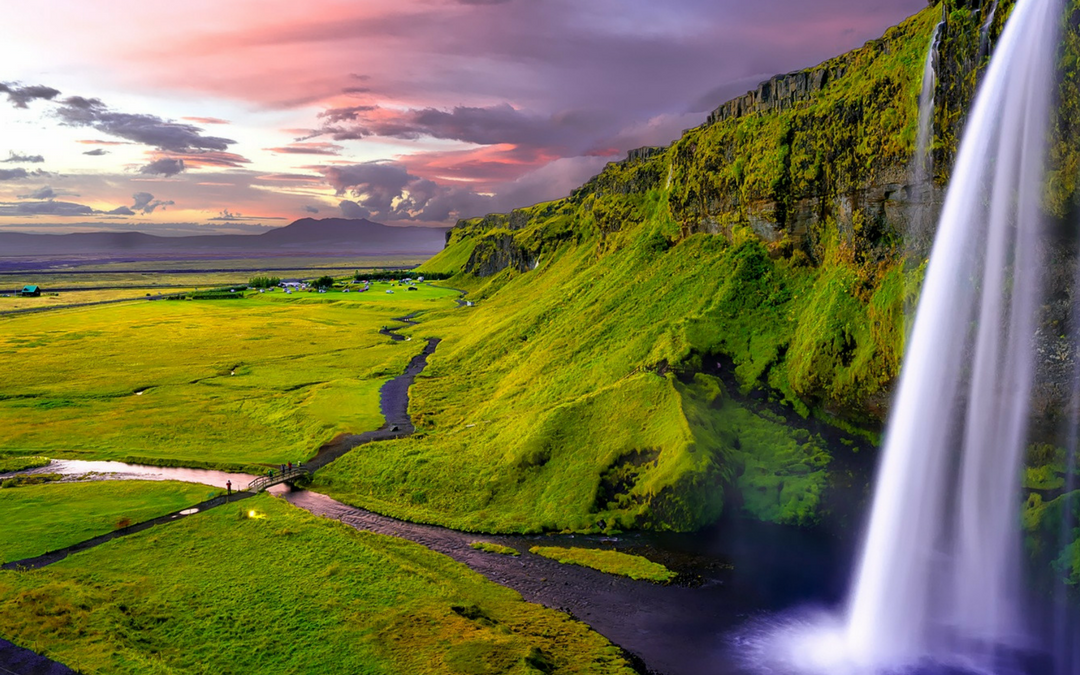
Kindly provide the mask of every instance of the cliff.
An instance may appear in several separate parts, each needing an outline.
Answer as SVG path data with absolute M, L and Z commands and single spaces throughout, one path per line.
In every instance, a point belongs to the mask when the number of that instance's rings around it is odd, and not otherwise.
M 779 523 L 815 523 L 843 502 L 856 507 L 869 474 L 858 475 L 879 432 L 903 351 L 906 313 L 915 303 L 926 252 L 905 247 L 905 233 L 939 207 L 971 99 L 1013 2 L 1002 2 L 983 40 L 989 7 L 977 1 L 950 0 L 929 7 L 867 46 L 805 71 L 775 78 L 724 106 L 669 147 L 638 149 L 562 200 L 461 222 L 450 232 L 446 249 L 420 270 L 461 271 L 451 285 L 469 290 L 475 308 L 427 315 L 417 334 L 445 338 L 412 392 L 419 437 L 379 454 L 349 455 L 326 474 L 337 494 L 408 518 L 490 530 L 693 529 L 714 521 L 725 508 Z M 1047 189 L 1046 212 L 1067 222 L 1077 202 L 1075 176 L 1080 154 L 1076 125 L 1079 3 L 1074 2 L 1062 56 L 1061 114 L 1054 131 L 1054 171 Z M 912 177 L 924 64 L 936 26 L 942 23 L 933 119 L 935 171 L 921 187 Z M 391 491 L 366 477 L 404 466 Z M 1052 407 L 1054 382 L 1047 381 L 1047 411 Z

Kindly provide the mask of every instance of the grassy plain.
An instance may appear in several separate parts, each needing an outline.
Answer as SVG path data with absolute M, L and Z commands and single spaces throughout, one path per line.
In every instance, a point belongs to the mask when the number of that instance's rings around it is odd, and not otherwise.
M 277 291 L 234 301 L 163 301 L 68 309 L 0 318 L 0 427 L 0 452 L 58 457 L 165 461 L 182 465 L 187 459 L 225 468 L 257 463 L 280 463 L 309 457 L 317 446 L 341 432 L 362 432 L 380 427 L 379 389 L 384 381 L 398 374 L 423 346 L 420 342 L 394 342 L 377 331 L 400 315 L 454 306 L 455 292 L 428 286 L 412 291 L 377 283 L 369 293 L 286 294 Z
M 675 578 L 676 574 L 661 564 L 653 562 L 641 556 L 627 554 L 616 551 L 596 549 L 535 546 L 529 549 L 531 553 L 555 560 L 563 564 L 572 564 L 591 568 L 605 573 L 628 577 L 637 580 L 645 580 L 661 583 L 665 583 Z
M 89 482 L 34 485 L 0 490 L 0 513 L 4 514 L 4 524 L 0 531 L 0 562 L 19 560 L 62 548 L 109 532 L 123 525 L 136 523 L 179 510 L 218 495 L 221 491 L 202 485 L 174 482 L 142 481 L 93 481 Z
M 123 300 L 146 300 L 149 296 L 166 295 L 191 291 L 195 286 L 165 287 L 155 286 L 153 287 L 137 287 L 67 291 L 54 294 L 48 293 L 39 297 L 28 297 L 0 296 L 0 313 L 25 309 L 52 308 L 89 303 Z
M 88 673 L 305 672 L 383 675 L 400 673 L 429 674 L 632 673 L 615 647 L 567 615 L 523 602 L 517 593 L 487 581 L 464 566 L 414 543 L 358 531 L 332 520 L 317 518 L 270 496 L 245 501 L 243 508 L 256 510 L 257 518 L 239 518 L 234 507 L 224 507 L 108 543 L 32 573 L 0 572 L 0 636 Z

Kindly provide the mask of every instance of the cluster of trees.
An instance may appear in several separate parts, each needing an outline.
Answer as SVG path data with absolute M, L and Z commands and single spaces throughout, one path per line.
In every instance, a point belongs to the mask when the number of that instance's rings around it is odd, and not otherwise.
M 279 277 L 265 276 L 255 276 L 250 279 L 248 285 L 250 288 L 261 289 L 266 289 L 276 287 L 281 283 L 281 279 Z
M 404 278 L 415 278 L 422 275 L 427 280 L 443 280 L 451 278 L 453 274 L 448 273 L 428 272 L 420 273 L 407 270 L 376 270 L 372 271 L 356 271 L 353 278 L 358 281 L 363 280 L 373 280 L 377 281 L 392 280 L 398 280 Z
M 317 289 L 332 288 L 335 282 L 334 278 L 330 276 L 323 276 L 311 282 L 311 286 Z

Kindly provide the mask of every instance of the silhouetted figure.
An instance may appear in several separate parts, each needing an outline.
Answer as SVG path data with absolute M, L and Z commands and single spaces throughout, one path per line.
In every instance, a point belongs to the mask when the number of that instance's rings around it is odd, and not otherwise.
M 230 495 L 231 497 L 231 480 L 227 481 L 227 495 Z

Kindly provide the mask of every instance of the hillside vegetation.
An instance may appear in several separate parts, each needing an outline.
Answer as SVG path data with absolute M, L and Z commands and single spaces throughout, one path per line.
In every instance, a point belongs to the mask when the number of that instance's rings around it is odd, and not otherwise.
M 501 531 L 651 529 L 693 530 L 716 520 L 726 508 L 778 523 L 813 524 L 829 511 L 832 493 L 852 484 L 851 467 L 878 437 L 903 354 L 906 312 L 914 306 L 925 265 L 925 251 L 908 252 L 904 235 L 939 206 L 972 97 L 989 57 L 980 33 L 991 3 L 950 1 L 933 5 L 866 46 L 808 70 L 774 78 L 719 109 L 669 147 L 636 150 L 565 199 L 458 223 L 443 252 L 419 270 L 461 272 L 447 284 L 468 290 L 475 307 L 426 314 L 412 335 L 445 339 L 412 390 L 411 410 L 421 432 L 413 438 L 359 449 L 319 474 L 316 485 L 339 499 L 403 517 L 472 529 Z M 1055 129 L 1054 170 L 1047 192 L 1047 212 L 1064 217 L 1075 202 L 1076 133 L 1067 114 L 1076 103 L 1078 39 L 1070 27 L 1062 59 L 1062 113 Z M 935 171 L 925 200 L 910 182 L 918 128 L 918 103 L 931 36 L 941 22 L 935 97 Z M 831 446 L 798 419 L 824 421 L 850 434 Z M 988 31 L 986 46 L 992 47 L 1014 4 L 1002 1 Z

